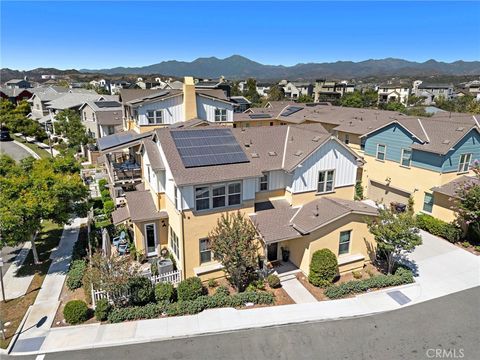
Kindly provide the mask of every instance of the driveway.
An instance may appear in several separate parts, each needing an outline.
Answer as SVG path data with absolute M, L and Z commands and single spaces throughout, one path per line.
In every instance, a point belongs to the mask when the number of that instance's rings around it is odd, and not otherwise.
M 4 153 L 8 155 L 14 159 L 14 160 L 19 161 L 30 156 L 32 156 L 29 152 L 17 144 L 13 141 L 3 141 L 1 142 L 0 143 L 0 153 Z

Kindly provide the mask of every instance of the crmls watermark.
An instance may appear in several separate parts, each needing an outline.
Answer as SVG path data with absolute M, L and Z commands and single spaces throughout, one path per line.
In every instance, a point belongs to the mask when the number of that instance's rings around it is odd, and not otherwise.
M 461 359 L 465 357 L 463 348 L 458 349 L 452 348 L 454 349 L 433 348 L 429 348 L 431 349 L 427 349 L 426 354 L 427 358 L 432 359 Z

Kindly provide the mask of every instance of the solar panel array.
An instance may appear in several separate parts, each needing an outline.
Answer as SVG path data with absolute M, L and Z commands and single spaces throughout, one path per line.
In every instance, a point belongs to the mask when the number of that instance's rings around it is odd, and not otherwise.
M 303 107 L 293 106 L 289 106 L 286 110 L 281 113 L 281 116 L 289 116 L 303 109 Z
M 241 163 L 250 162 L 233 135 L 230 129 L 212 129 L 210 130 L 199 130 L 171 131 L 171 134 L 184 166 L 187 168 L 208 166 Z
M 94 104 L 100 108 L 115 107 L 119 107 L 122 105 L 118 102 L 114 101 L 99 101 L 94 103 Z
M 249 117 L 252 119 L 258 119 L 271 118 L 271 116 L 270 114 L 262 113 L 255 113 L 253 114 L 249 114 Z

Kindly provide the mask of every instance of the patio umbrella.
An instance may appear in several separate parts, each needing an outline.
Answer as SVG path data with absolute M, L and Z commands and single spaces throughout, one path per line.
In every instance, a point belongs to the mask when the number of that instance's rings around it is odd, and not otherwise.
M 108 258 L 111 256 L 111 244 L 110 237 L 106 228 L 103 228 L 102 231 L 102 251 L 104 256 Z

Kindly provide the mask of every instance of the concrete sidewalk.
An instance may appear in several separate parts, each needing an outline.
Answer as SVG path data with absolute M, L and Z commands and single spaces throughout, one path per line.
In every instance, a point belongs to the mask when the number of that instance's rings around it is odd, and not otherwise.
M 470 288 L 480 286 L 480 258 L 430 234 L 422 233 L 424 241 L 409 257 L 411 264 L 417 270 L 416 283 L 398 287 L 367 293 L 351 298 L 337 300 L 238 310 L 229 308 L 207 310 L 195 315 L 136 321 L 117 324 L 96 324 L 55 328 L 45 331 L 40 338 L 32 339 L 37 348 L 32 349 L 14 347 L 12 354 L 39 354 L 60 351 L 94 348 L 162 340 L 244 329 L 313 321 L 339 319 L 348 317 L 368 315 L 393 310 Z
M 73 246 L 78 237 L 80 225 L 86 223 L 86 219 L 81 218 L 77 218 L 69 225 L 65 225 L 58 247 L 50 256 L 52 262 L 35 301 L 31 308 L 22 330 L 13 348 L 13 352 L 20 351 L 28 351 L 37 350 L 49 332 L 60 303 L 59 299 L 69 266 L 71 259 Z
M 282 287 L 292 299 L 297 304 L 317 302 L 316 298 L 302 285 L 295 275 L 290 276 L 281 280 Z
M 8 268 L 7 272 L 4 274 L 3 278 L 5 289 L 5 296 L 6 300 L 9 300 L 17 298 L 26 294 L 34 275 L 20 276 L 19 277 L 17 273 L 25 260 L 31 248 L 31 242 L 26 242 L 14 260 Z

